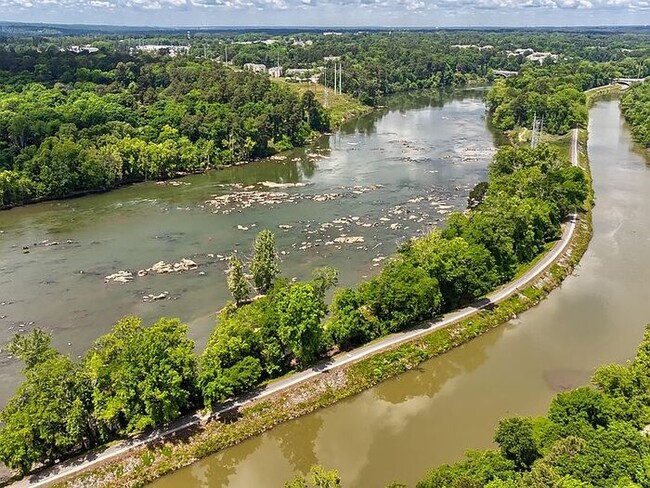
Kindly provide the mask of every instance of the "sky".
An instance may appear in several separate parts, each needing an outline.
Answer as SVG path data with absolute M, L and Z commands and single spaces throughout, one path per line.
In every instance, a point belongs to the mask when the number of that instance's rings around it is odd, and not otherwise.
M 649 25 L 650 21 L 650 0 L 0 0 L 0 20 L 5 21 L 56 23 L 76 23 L 145 26 L 297 26 L 374 26 L 397 27 L 530 26 Z

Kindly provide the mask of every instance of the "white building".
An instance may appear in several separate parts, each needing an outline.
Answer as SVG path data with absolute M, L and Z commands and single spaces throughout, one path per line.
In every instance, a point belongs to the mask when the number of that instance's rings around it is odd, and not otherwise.
M 75 53 L 83 53 L 81 52 L 93 53 L 99 51 L 99 48 L 93 47 L 89 45 L 80 46 L 74 45 L 67 48 L 67 51 Z
M 184 54 L 188 54 L 191 46 L 179 45 L 160 45 L 148 44 L 146 45 L 141 45 L 136 47 L 135 50 L 144 52 L 161 53 L 161 52 L 166 53 L 171 57 L 175 57 Z
M 246 63 L 245 65 L 244 63 L 244 69 L 256 73 L 266 73 L 267 71 L 267 67 L 263 64 L 250 63 Z
M 283 69 L 280 65 L 276 67 L 272 67 L 268 69 L 268 73 L 271 77 L 275 78 L 279 78 L 281 77 L 283 73 Z

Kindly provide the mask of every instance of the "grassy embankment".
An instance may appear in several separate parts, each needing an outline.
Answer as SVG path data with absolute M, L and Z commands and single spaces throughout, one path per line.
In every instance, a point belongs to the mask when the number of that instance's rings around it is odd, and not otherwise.
M 218 420 L 214 420 L 191 432 L 185 432 L 155 444 L 135 450 L 121 458 L 108 461 L 102 466 L 76 476 L 57 486 L 139 486 L 196 461 L 201 458 L 260 434 L 278 424 L 309 413 L 356 394 L 385 380 L 412 369 L 422 362 L 435 357 L 476 337 L 504 323 L 540 302 L 570 274 L 586 250 L 591 237 L 591 208 L 593 204 L 593 193 L 591 192 L 579 213 L 580 219 L 571 243 L 565 254 L 532 284 L 510 298 L 467 319 L 343 368 L 329 372 L 269 399 L 248 405 Z M 553 143 L 561 147 L 564 153 L 568 154 L 570 137 L 555 138 Z M 586 170 L 591 188 L 591 179 L 586 154 L 580 154 L 581 166 Z M 581 131 L 580 142 L 582 148 L 586 147 L 587 131 Z M 535 260 L 517 272 L 519 276 L 534 264 Z
M 622 91 L 622 85 L 607 85 L 605 86 L 599 87 L 588 90 L 585 92 L 586 98 L 587 107 L 591 107 L 595 100 L 602 96 L 613 95 L 619 95 Z
M 331 88 L 328 88 L 327 105 L 327 110 L 330 116 L 332 130 L 336 130 L 345 122 L 354 118 L 372 111 L 372 107 L 363 104 L 355 98 L 347 94 L 335 94 Z M 325 88 L 323 85 L 306 82 L 302 83 L 296 83 L 288 82 L 282 79 L 272 78 L 273 81 L 291 89 L 300 97 L 307 91 L 312 91 L 316 95 L 316 99 L 322 104 L 324 104 L 324 92 Z

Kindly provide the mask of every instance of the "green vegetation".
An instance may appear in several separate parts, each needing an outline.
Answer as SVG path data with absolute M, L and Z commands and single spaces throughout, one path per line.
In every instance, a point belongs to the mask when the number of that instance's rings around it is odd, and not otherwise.
M 253 258 L 250 266 L 254 284 L 257 290 L 261 293 L 266 293 L 272 286 L 279 273 L 279 268 L 277 262 L 277 255 L 275 245 L 275 237 L 270 231 L 264 230 L 258 234 L 255 240 L 253 253 Z
M 367 113 L 373 109 L 371 107 L 362 103 L 357 99 L 347 93 L 335 94 L 330 87 L 327 91 L 327 106 L 326 111 L 329 116 L 330 124 L 330 129 L 335 129 L 341 124 L 346 121 Z M 306 92 L 313 92 L 317 100 L 323 105 L 325 101 L 324 94 L 325 87 L 321 84 L 316 85 L 310 82 L 296 82 L 290 83 L 282 79 L 277 78 L 273 78 L 272 81 L 285 86 L 296 94 L 300 99 Z
M 249 299 L 251 288 L 244 273 L 243 265 L 240 259 L 235 254 L 228 257 L 228 271 L 227 284 L 236 306 L 238 306 Z
M 407 91 L 469 85 L 494 80 L 494 70 L 507 70 L 518 71 L 522 68 L 539 66 L 539 62 L 526 57 L 535 51 L 553 53 L 558 56 L 543 59 L 544 65 L 558 63 L 573 67 L 581 61 L 601 64 L 612 77 L 650 75 L 650 52 L 647 33 L 631 34 L 521 31 L 447 31 L 438 30 L 430 32 L 371 32 L 355 33 L 345 32 L 336 36 L 323 36 L 316 33 L 306 33 L 293 36 L 311 44 L 297 44 L 283 36 L 258 33 L 218 37 L 205 35 L 201 39 L 213 55 L 223 55 L 227 45 L 230 60 L 235 64 L 276 62 L 285 67 L 314 69 L 320 66 L 328 68 L 328 74 L 320 79 L 329 78 L 330 87 L 333 68 L 332 62 L 324 58 L 333 56 L 339 57 L 344 69 L 342 89 L 364 103 L 376 107 L 386 95 Z M 274 41 L 270 44 L 260 42 L 270 38 Z
M 38 199 L 63 197 L 80 192 L 109 189 L 124 183 L 173 177 L 184 173 L 200 171 L 263 156 L 304 144 L 314 131 L 329 130 L 329 116 L 310 91 L 299 97 L 285 86 L 271 82 L 267 76 L 244 71 L 236 71 L 216 62 L 183 58 L 140 56 L 128 57 L 110 52 L 95 56 L 80 56 L 88 67 L 69 67 L 63 74 L 52 66 L 48 75 L 40 75 L 36 66 L 31 74 L 18 64 L 18 57 L 0 49 L 0 72 L 9 71 L 0 93 L 0 205 L 9 206 Z M 70 53 L 53 53 L 51 62 L 68 59 Z
M 494 440 L 500 448 L 483 452 L 469 451 L 465 461 L 435 468 L 417 488 L 453 488 L 481 486 L 510 488 L 525 487 L 643 487 L 649 484 L 648 467 L 650 456 L 650 440 L 645 429 L 650 422 L 650 330 L 649 326 L 634 360 L 625 365 L 613 364 L 600 367 L 592 378 L 593 385 L 558 394 L 552 402 L 547 415 L 539 418 L 515 417 L 502 420 L 495 431 Z
M 650 147 L 650 84 L 647 83 L 634 86 L 627 91 L 622 98 L 621 103 L 621 109 L 624 116 L 631 127 L 632 134 L 636 140 L 647 148 Z
M 0 459 L 9 467 L 26 474 L 35 463 L 48 463 L 81 449 L 86 449 L 123 434 L 162 424 L 178 417 L 195 401 L 195 359 L 192 352 L 193 342 L 186 338 L 187 328 L 177 320 L 161 319 L 151 327 L 143 328 L 139 319 L 129 316 L 116 324 L 110 333 L 98 339 L 80 364 L 73 363 L 70 359 L 51 348 L 49 336 L 38 329 L 26 336 L 16 335 L 9 348 L 25 363 L 25 381 L 0 415 L 3 426 L 0 430 Z
M 563 134 L 573 127 L 580 125 L 585 127 L 587 120 L 587 109 L 584 91 L 596 87 L 609 84 L 616 73 L 615 68 L 610 65 L 595 63 L 581 62 L 577 65 L 566 63 L 548 67 L 524 69 L 520 75 L 506 80 L 498 80 L 488 94 L 487 103 L 494 124 L 504 131 L 520 126 L 531 127 L 535 116 L 544 118 L 544 130 L 553 134 Z
M 204 351 L 196 358 L 186 327 L 176 320 L 162 319 L 150 327 L 143 327 L 138 318 L 126 317 L 109 334 L 99 339 L 79 365 L 51 348 L 48 336 L 40 332 L 15 338 L 10 348 L 25 361 L 25 382 L 0 415 L 0 460 L 21 472 L 130 433 L 161 425 L 202 404 L 212 410 L 228 399 L 332 353 L 401 330 L 479 298 L 535 259 L 559 235 L 562 220 L 589 197 L 588 178 L 582 170 L 571 166 L 558 150 L 544 145 L 534 148 L 505 148 L 498 152 L 489 168 L 489 181 L 474 189 L 468 212 L 451 215 L 446 229 L 406 243 L 375 278 L 335 293 L 327 322 L 326 291 L 337 283 L 334 270 L 317 270 L 312 281 L 289 283 L 278 274 L 274 236 L 266 230 L 258 235 L 249 271 L 260 296 L 248 303 L 250 284 L 239 259 L 230 258 L 229 286 L 236 304 L 226 304 Z M 44 70 L 28 63 L 19 76 L 14 69 L 5 92 L 0 93 L 3 115 L 0 130 L 2 196 L 6 204 L 153 177 L 168 177 L 179 171 L 200 169 L 301 144 L 313 130 L 323 130 L 326 117 L 311 91 L 300 97 L 268 78 L 233 70 L 211 61 L 139 57 L 112 72 L 100 68 L 107 58 L 99 55 L 92 80 L 78 67 L 68 85 L 50 84 L 63 75 L 48 73 L 41 84 L 21 84 Z M 344 389 L 333 389 L 284 412 L 269 413 L 262 405 L 252 425 L 204 442 L 183 461 L 204 454 L 281 421 L 360 390 L 464 342 L 537 302 L 546 291 L 532 287 L 495 308 L 452 328 L 440 330 L 418 341 L 367 359 L 350 368 Z M 508 439 L 527 431 L 526 422 L 512 422 L 503 433 L 503 442 L 517 462 L 485 455 L 503 473 L 528 467 L 538 442 L 520 450 Z M 554 120 L 558 133 L 583 112 L 584 99 L 572 96 L 577 78 L 569 80 L 557 100 L 539 88 L 546 108 L 569 102 Z M 515 112 L 509 98 L 535 92 L 537 75 L 524 73 L 519 82 L 498 83 L 490 95 L 496 110 Z M 358 97 L 377 100 L 378 94 L 418 86 L 417 76 L 446 76 L 451 70 L 424 66 L 414 79 L 358 92 Z M 568 70 L 562 66 L 556 70 L 539 69 L 543 83 L 556 83 Z M 424 82 L 424 86 L 440 86 L 463 78 L 455 75 Z M 527 108 L 512 124 L 525 124 L 530 113 Z M 562 276 L 564 268 L 551 268 L 552 282 Z M 90 153 L 101 163 L 100 167 L 84 159 Z M 14 63 L 17 54 L 2 56 Z M 373 81 L 357 75 L 359 83 Z M 408 62 L 420 62 L 411 53 Z
M 306 476 L 299 475 L 292 481 L 286 483 L 284 488 L 337 488 L 341 486 L 337 471 L 327 471 L 322 466 L 314 465 Z
M 273 398 L 244 406 L 238 412 L 237 422 L 232 422 L 227 415 L 222 422 L 210 422 L 182 443 L 171 439 L 159 445 L 151 445 L 136 451 L 127 457 L 78 475 L 65 486 L 77 483 L 93 484 L 119 477 L 123 486 L 150 481 L 201 458 L 261 433 L 278 424 L 308 413 L 356 394 L 384 380 L 414 368 L 421 362 L 444 353 L 501 324 L 537 304 L 573 270 L 586 250 L 591 236 L 591 216 L 592 196 L 590 192 L 585 203 L 578 228 L 567 254 L 534 283 L 508 299 L 452 326 L 435 331 L 413 341 L 374 355 L 328 375 L 321 375 Z M 315 272 L 316 278 L 326 284 L 332 275 L 331 271 Z M 587 179 L 590 174 L 586 166 Z
M 5 207 L 33 201 L 110 189 L 122 184 L 152 179 L 164 179 L 270 155 L 305 143 L 314 132 L 324 132 L 348 118 L 380 104 L 388 94 L 418 89 L 435 89 L 494 81 L 494 70 L 522 71 L 522 75 L 497 82 L 488 99 L 494 125 L 502 129 L 531 125 L 534 114 L 545 117 L 546 131 L 560 134 L 586 119 L 582 90 L 609 83 L 614 76 L 650 76 L 650 52 L 647 35 L 630 33 L 624 35 L 567 33 L 442 31 L 438 32 L 361 33 L 330 36 L 308 33 L 297 43 L 294 37 L 274 36 L 269 43 L 267 33 L 200 35 L 192 43 L 174 33 L 148 38 L 152 43 L 190 44 L 188 54 L 171 58 L 168 48 L 155 53 L 141 53 L 132 40 L 113 36 L 51 39 L 43 36 L 0 40 L 0 206 Z M 272 80 L 265 75 L 239 69 L 247 63 L 269 63 L 270 59 L 286 68 L 304 68 L 315 75 L 320 84 L 305 84 L 302 79 Z M 341 95 L 332 94 L 332 56 L 344 66 Z M 71 52 L 64 49 L 85 42 L 95 45 L 97 53 Z M 530 57 L 533 51 L 552 53 L 542 62 Z M 323 85 L 330 86 L 327 109 L 323 109 Z M 229 65 L 222 63 L 227 48 Z

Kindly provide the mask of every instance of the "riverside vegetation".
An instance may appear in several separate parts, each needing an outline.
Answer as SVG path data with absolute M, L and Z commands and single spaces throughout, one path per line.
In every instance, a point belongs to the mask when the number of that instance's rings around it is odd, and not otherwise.
M 517 125 L 529 126 L 535 113 L 545 116 L 547 131 L 560 134 L 586 117 L 581 91 L 610 81 L 614 76 L 650 76 L 648 36 L 644 32 L 615 33 L 569 33 L 445 31 L 434 33 L 346 33 L 340 36 L 300 34 L 301 42 L 292 37 L 252 33 L 228 35 L 199 34 L 191 43 L 175 34 L 149 36 L 150 43 L 188 44 L 188 55 L 172 58 L 162 53 L 142 53 L 135 49 L 133 40 L 109 35 L 84 37 L 50 38 L 41 36 L 0 39 L 0 206 L 8 207 L 22 203 L 110 189 L 125 183 L 167 178 L 257 158 L 303 144 L 315 132 L 322 132 L 341 122 L 341 115 L 363 111 L 358 101 L 376 107 L 387 94 L 417 89 L 438 89 L 494 80 L 495 69 L 523 71 L 522 76 L 499 82 L 489 101 L 496 127 L 510 129 Z M 331 84 L 332 55 L 346 67 L 341 90 L 350 95 L 342 108 L 333 98 L 332 109 L 323 109 L 312 91 L 289 83 L 272 83 L 267 76 L 239 70 L 247 63 L 267 63 L 271 60 L 316 74 L 324 67 L 320 82 Z M 545 72 L 525 56 L 536 50 L 562 53 L 544 59 Z M 72 52 L 65 49 L 90 42 L 98 52 Z M 223 63 L 224 48 L 230 52 L 228 66 Z
M 39 331 L 15 337 L 9 349 L 25 362 L 25 381 L 1 413 L 0 458 L 8 466 L 27 473 L 34 464 L 47 463 L 127 434 L 164 424 L 197 407 L 213 408 L 231 397 L 297 368 L 306 367 L 333 350 L 351 347 L 406 328 L 478 298 L 513 277 L 520 266 L 525 266 L 559 235 L 562 218 L 585 201 L 589 186 L 584 172 L 560 157 L 557 149 L 543 145 L 533 149 L 506 147 L 498 152 L 490 166 L 487 186 L 481 185 L 484 191 L 472 192 L 470 212 L 451 215 L 446 229 L 404 244 L 376 277 L 353 288 L 336 291 L 326 320 L 325 291 L 336 283 L 336 273 L 330 269 L 318 269 L 312 281 L 291 283 L 278 276 L 274 238 L 270 232 L 262 231 L 256 240 L 250 270 L 256 290 L 266 293 L 247 303 L 248 280 L 237 258 L 231 258 L 231 290 L 240 306 L 228 305 L 220 312 L 218 324 L 200 357 L 193 354 L 193 342 L 186 337 L 187 328 L 177 320 L 162 319 L 150 327 L 143 327 L 139 318 L 127 317 L 94 344 L 79 364 L 51 348 L 48 335 Z
M 10 206 L 40 199 L 59 198 L 88 191 L 106 190 L 123 184 L 151 179 L 163 179 L 265 156 L 303 144 L 316 131 L 330 130 L 329 116 L 310 90 L 299 97 L 287 86 L 273 83 L 265 76 L 246 71 L 236 71 L 214 61 L 141 55 L 131 56 L 111 51 L 97 56 L 79 56 L 53 48 L 43 53 L 30 51 L 32 66 L 21 63 L 22 56 L 13 51 L 0 50 L 0 72 L 3 82 L 0 92 L 0 206 Z
M 631 132 L 636 140 L 647 148 L 650 148 L 650 84 L 647 83 L 634 86 L 623 95 L 621 102 L 621 109 L 624 116 L 631 127 Z

